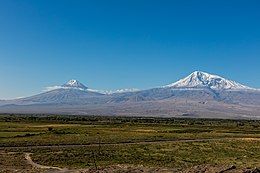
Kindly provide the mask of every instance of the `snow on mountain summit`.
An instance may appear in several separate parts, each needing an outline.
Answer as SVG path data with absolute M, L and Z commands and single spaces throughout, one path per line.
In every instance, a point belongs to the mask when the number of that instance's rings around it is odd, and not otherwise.
M 251 88 L 231 80 L 228 80 L 222 77 L 204 72 L 199 71 L 195 71 L 186 77 L 174 83 L 161 87 L 162 88 L 184 89 L 195 89 L 208 88 L 214 90 L 256 90 L 258 89 Z M 57 86 L 47 87 L 47 91 L 58 89 L 75 89 L 98 93 L 107 95 L 119 93 L 133 93 L 141 90 L 137 89 L 122 89 L 113 91 L 99 90 L 91 89 L 87 87 L 81 83 L 77 80 L 69 80 L 68 82 L 63 85 L 59 86 Z
M 164 88 L 170 88 L 168 87 L 177 88 L 209 88 L 215 90 L 238 90 L 253 89 L 249 87 L 248 87 L 234 81 L 228 80 L 222 77 L 204 72 L 199 71 L 195 71 L 188 76 L 174 83 L 164 86 Z
M 61 86 L 64 87 L 73 88 L 84 89 L 88 89 L 88 87 L 87 87 L 81 83 L 77 80 L 72 79 L 74 80 L 70 80 L 65 84 Z
M 75 79 L 71 80 L 70 80 L 66 83 L 62 85 L 57 86 L 53 86 L 45 87 L 47 88 L 43 91 L 49 91 L 59 89 L 73 89 L 84 90 L 88 90 L 88 86 L 87 88 L 84 84 L 81 83 L 77 80 L 73 80 Z
M 78 81 L 79 80 L 74 80 L 69 80 L 68 82 L 63 85 L 58 86 L 54 86 L 46 87 L 46 90 L 43 91 L 48 91 L 60 89 L 73 89 L 86 91 L 109 95 L 111 94 L 122 93 L 133 92 L 140 91 L 140 89 L 133 88 L 131 89 L 126 89 L 110 90 L 101 90 L 91 89 L 87 87 L 83 84 Z

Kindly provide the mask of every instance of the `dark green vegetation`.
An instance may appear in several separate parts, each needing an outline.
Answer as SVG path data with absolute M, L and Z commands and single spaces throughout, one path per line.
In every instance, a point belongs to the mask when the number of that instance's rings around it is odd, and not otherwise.
M 179 168 L 183 168 L 203 164 L 213 164 L 234 165 L 244 167 L 255 167 L 260 166 L 260 121 L 240 120 L 217 120 L 195 119 L 169 119 L 147 118 L 98 117 L 82 116 L 44 116 L 4 115 L 0 117 L 0 151 L 3 153 L 13 152 L 22 154 L 26 152 L 32 153 L 32 159 L 37 163 L 48 165 L 63 167 L 78 167 L 82 168 L 100 166 L 120 164 L 134 164 L 158 167 Z
M 260 152 L 259 142 L 248 141 L 232 140 L 233 141 L 199 142 L 162 143 L 158 144 L 143 144 L 112 146 L 91 147 L 63 148 L 42 149 L 39 151 L 35 149 L 29 151 L 35 153 L 33 156 L 34 161 L 46 165 L 53 165 L 63 167 L 79 167 L 94 166 L 93 153 L 94 152 L 97 161 L 97 165 L 101 166 L 119 164 L 130 164 L 143 165 L 155 167 L 182 168 L 203 164 L 216 164 L 233 165 L 247 167 L 254 167 L 259 166 Z

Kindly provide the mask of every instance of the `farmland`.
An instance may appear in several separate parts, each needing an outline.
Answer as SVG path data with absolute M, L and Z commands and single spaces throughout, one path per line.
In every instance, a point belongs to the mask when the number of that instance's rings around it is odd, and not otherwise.
M 41 169 L 29 164 L 24 155 L 29 152 L 32 161 L 38 164 L 56 167 L 69 170 L 76 169 L 86 171 L 96 171 L 107 167 L 127 165 L 129 167 L 155 168 L 161 170 L 181 171 L 199 165 L 210 165 L 233 166 L 240 169 L 252 169 L 260 166 L 260 121 L 252 120 L 179 119 L 151 118 L 107 117 L 81 116 L 37 115 L 2 115 L 0 118 L 0 153 L 2 156 L 0 162 L 0 170 L 11 171 L 22 169 L 34 172 L 33 169 Z M 37 172 L 44 171 L 47 169 L 37 170 Z

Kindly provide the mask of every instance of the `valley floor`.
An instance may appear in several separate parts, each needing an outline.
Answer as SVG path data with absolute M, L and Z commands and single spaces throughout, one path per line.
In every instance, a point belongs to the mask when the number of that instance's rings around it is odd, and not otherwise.
M 160 173 L 165 172 L 176 172 L 180 173 L 197 172 L 228 172 L 252 173 L 259 172 L 260 162 L 260 121 L 240 120 L 218 120 L 196 119 L 169 119 L 147 118 L 136 118 L 76 116 L 53 116 L 39 115 L 35 116 L 17 115 L 2 115 L 0 118 L 0 172 L 66 172 L 156 172 Z

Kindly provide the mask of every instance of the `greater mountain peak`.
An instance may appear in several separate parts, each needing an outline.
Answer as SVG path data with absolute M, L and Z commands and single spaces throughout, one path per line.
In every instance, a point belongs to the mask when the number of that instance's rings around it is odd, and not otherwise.
M 70 80 L 65 84 L 61 86 L 64 87 L 73 88 L 84 89 L 88 89 L 88 87 L 87 87 L 77 80 L 73 79 L 74 80 Z
M 186 77 L 174 83 L 165 86 L 163 87 L 184 88 L 209 88 L 215 90 L 224 90 L 231 89 L 229 90 L 253 89 L 249 87 L 248 87 L 234 81 L 225 79 L 225 78 L 215 75 L 210 74 L 205 72 L 197 71 L 195 71 Z
M 215 75 L 210 74 L 206 72 L 198 71 L 194 71 L 194 72 L 189 75 L 189 76 L 197 78 L 222 78 L 222 77 Z

